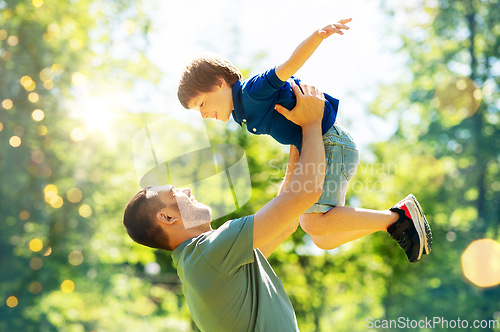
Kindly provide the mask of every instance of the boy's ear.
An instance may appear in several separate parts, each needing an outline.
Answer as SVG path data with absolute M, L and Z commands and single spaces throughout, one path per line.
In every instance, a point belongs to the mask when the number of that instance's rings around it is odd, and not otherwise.
M 225 89 L 227 84 L 224 78 L 220 77 L 218 77 L 218 81 L 217 86 L 222 90 L 224 90 Z

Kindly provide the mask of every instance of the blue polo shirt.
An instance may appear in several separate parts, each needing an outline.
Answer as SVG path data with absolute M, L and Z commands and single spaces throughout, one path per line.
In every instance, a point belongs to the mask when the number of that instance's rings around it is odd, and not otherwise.
M 233 103 L 234 109 L 232 113 L 233 119 L 241 126 L 244 121 L 250 133 L 258 135 L 266 134 L 271 136 L 277 141 L 282 144 L 289 145 L 295 145 L 300 153 L 302 142 L 302 130 L 300 126 L 292 122 L 278 112 L 274 110 L 274 105 L 279 104 L 290 110 L 296 105 L 296 98 L 289 82 L 284 82 L 279 79 L 275 72 L 275 67 L 263 73 L 257 75 L 243 82 L 237 81 L 232 88 Z M 322 122 L 322 134 L 325 134 L 334 123 L 337 115 L 339 101 L 325 93 L 325 107 Z M 299 86 L 300 79 L 292 77 Z

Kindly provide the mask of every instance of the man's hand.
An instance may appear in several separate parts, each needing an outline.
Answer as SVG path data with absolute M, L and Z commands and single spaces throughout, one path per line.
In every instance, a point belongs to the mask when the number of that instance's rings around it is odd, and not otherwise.
M 300 89 L 292 79 L 291 83 L 292 89 L 295 94 L 297 102 L 295 107 L 291 111 L 280 105 L 275 105 L 275 110 L 286 117 L 289 120 L 302 127 L 316 123 L 321 123 L 324 112 L 324 97 L 323 93 L 313 86 L 311 86 L 300 83 Z
M 323 28 L 318 31 L 319 33 L 320 38 L 325 39 L 329 37 L 331 35 L 335 33 L 342 35 L 344 33 L 340 30 L 343 29 L 347 30 L 350 28 L 345 25 L 345 24 L 350 22 L 352 19 L 350 18 L 348 19 L 344 19 L 340 20 L 336 23 L 329 25 Z

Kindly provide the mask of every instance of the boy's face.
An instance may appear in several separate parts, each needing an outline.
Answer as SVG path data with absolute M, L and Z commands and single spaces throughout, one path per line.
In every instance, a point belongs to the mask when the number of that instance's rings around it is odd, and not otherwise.
M 188 104 L 189 108 L 199 111 L 204 119 L 207 118 L 213 118 L 224 122 L 228 121 L 234 108 L 233 106 L 232 93 L 231 88 L 223 79 L 220 84 L 215 86 L 212 92 L 202 93 L 192 99 Z

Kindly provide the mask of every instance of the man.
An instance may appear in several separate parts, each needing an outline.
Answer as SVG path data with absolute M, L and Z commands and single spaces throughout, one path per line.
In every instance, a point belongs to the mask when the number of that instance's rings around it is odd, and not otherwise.
M 298 219 L 321 195 L 325 170 L 325 155 L 321 131 L 324 97 L 313 86 L 301 85 L 302 91 L 296 86 L 292 87 L 298 102 L 292 111 L 281 109 L 282 114 L 301 126 L 303 131 L 302 152 L 293 167 L 299 171 L 291 173 L 285 179 L 279 194 L 254 215 L 228 221 L 216 230 L 211 229 L 211 209 L 195 200 L 190 189 L 178 189 L 171 186 L 147 187 L 136 194 L 126 207 L 123 222 L 131 238 L 138 243 L 154 248 L 170 250 L 180 278 L 183 284 L 183 292 L 194 320 L 201 331 L 227 332 L 246 331 L 299 331 L 293 308 L 280 280 L 276 275 L 266 259 L 298 226 Z M 373 231 L 386 229 L 392 225 L 404 225 L 405 229 L 399 228 L 401 236 L 410 237 L 415 233 L 408 233 L 408 218 L 393 211 L 366 212 L 344 207 L 346 216 L 352 218 L 358 213 L 371 220 Z M 199 226 L 186 228 L 194 220 Z

